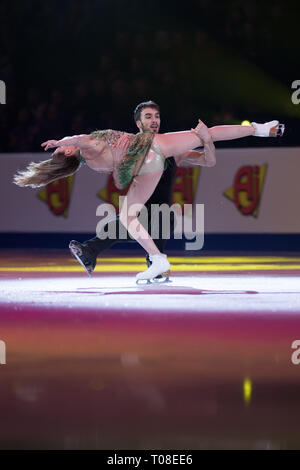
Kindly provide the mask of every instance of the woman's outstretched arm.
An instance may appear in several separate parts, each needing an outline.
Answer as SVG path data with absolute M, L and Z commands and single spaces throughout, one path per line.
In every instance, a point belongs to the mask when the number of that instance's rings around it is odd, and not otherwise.
M 57 140 L 50 140 L 46 141 L 40 145 L 45 148 L 43 149 L 46 151 L 50 148 L 66 146 L 74 145 L 80 148 L 84 148 L 90 139 L 90 136 L 85 134 L 80 134 L 82 135 L 77 135 L 69 137 L 64 137 L 63 139 Z
M 211 144 L 206 144 L 202 151 L 196 150 L 192 150 L 174 158 L 178 167 L 183 167 L 204 166 L 211 167 L 216 165 L 215 148 L 214 143 Z

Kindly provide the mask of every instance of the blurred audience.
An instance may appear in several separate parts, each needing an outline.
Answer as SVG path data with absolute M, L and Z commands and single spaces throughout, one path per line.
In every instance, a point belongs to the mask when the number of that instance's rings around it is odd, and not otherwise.
M 7 82 L 7 104 L 0 107 L 0 123 L 1 129 L 0 152 L 18 152 L 39 151 L 42 140 L 106 128 L 123 129 L 132 132 L 136 131 L 133 119 L 133 109 L 138 102 L 151 99 L 161 104 L 163 111 L 162 131 L 174 130 L 193 125 L 198 116 L 209 125 L 238 122 L 239 117 L 247 117 L 244 105 L 227 107 L 215 93 L 210 78 L 215 75 L 214 65 L 223 60 L 223 44 L 235 45 L 251 59 L 271 64 L 270 51 L 273 46 L 273 33 L 282 18 L 280 8 L 275 4 L 271 5 L 266 16 L 264 6 L 252 3 L 230 2 L 231 8 L 224 2 L 218 6 L 218 15 L 215 14 L 215 6 L 207 0 L 200 0 L 203 10 L 197 26 L 190 27 L 184 13 L 181 19 L 172 21 L 163 29 L 157 29 L 156 24 L 157 9 L 152 1 L 144 0 L 145 22 L 135 23 L 134 8 L 122 0 L 94 2 L 83 2 L 79 0 L 67 0 L 47 2 L 19 2 L 17 16 L 11 1 L 3 0 L 0 7 L 2 18 L 0 25 L 0 41 L 3 45 L 3 53 L 0 59 L 0 80 Z M 112 15 L 124 21 L 123 31 L 102 20 Z M 161 4 L 161 19 L 168 18 L 167 2 Z

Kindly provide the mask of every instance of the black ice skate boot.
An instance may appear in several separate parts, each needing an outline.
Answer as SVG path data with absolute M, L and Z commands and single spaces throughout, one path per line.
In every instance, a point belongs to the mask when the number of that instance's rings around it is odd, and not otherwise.
M 97 257 L 95 253 L 88 247 L 75 240 L 73 240 L 69 243 L 69 247 L 72 254 L 83 267 L 86 271 L 90 277 L 95 268 L 97 260 Z

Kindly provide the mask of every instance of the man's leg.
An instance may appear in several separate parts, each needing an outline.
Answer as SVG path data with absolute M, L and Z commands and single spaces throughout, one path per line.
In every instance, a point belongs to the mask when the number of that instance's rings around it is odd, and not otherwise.
M 101 239 L 97 236 L 81 243 L 75 240 L 71 241 L 69 246 L 72 253 L 80 263 L 86 270 L 89 275 L 94 271 L 96 264 L 98 255 L 103 251 L 109 248 L 114 243 L 119 241 L 119 217 L 116 218 L 116 239 L 109 238 Z M 168 164 L 155 190 L 146 204 L 148 210 L 149 224 L 150 225 L 144 228 L 149 232 L 151 231 L 151 204 L 166 204 L 171 205 L 172 201 L 173 185 L 175 180 L 177 167 L 174 158 L 168 158 Z M 160 238 L 153 241 L 162 253 L 164 250 L 164 246 L 167 240 L 163 239 L 160 231 Z M 172 236 L 174 232 L 174 214 L 171 212 L 170 231 L 170 236 Z M 148 268 L 151 264 L 149 256 L 146 251 L 146 261 Z M 109 231 L 109 223 L 103 228 L 101 233 Z M 121 241 L 132 241 L 132 240 L 127 231 L 127 238 Z
M 102 229 L 101 233 L 114 233 L 114 229 L 116 228 L 116 237 L 107 236 L 106 238 L 100 238 L 97 236 L 91 239 L 87 240 L 82 243 L 75 240 L 72 240 L 69 245 L 70 250 L 73 255 L 84 268 L 90 276 L 94 270 L 96 266 L 97 260 L 97 256 L 103 251 L 107 249 L 119 240 L 120 226 L 119 216 L 117 218 L 105 225 Z M 124 239 L 122 237 L 122 241 L 127 241 L 132 240 L 126 231 L 128 237 Z
M 126 238 L 120 239 L 120 230 L 125 230 L 124 227 L 120 227 L 120 221 L 118 216 L 117 218 L 105 225 L 99 235 L 106 233 L 113 233 L 116 228 L 116 237 L 101 238 L 97 236 L 87 240 L 82 243 L 75 240 L 72 240 L 69 245 L 70 250 L 73 255 L 84 268 L 89 275 L 91 275 L 96 266 L 98 255 L 118 241 L 133 241 L 126 230 Z M 160 252 L 162 251 L 166 240 L 165 241 L 160 234 L 160 238 L 154 241 Z M 147 232 L 151 232 L 151 218 L 148 225 L 149 226 L 143 225 Z M 148 268 L 151 264 L 149 257 L 146 251 L 146 259 Z M 170 233 L 172 236 L 173 230 L 174 222 L 171 221 Z M 149 206 L 148 212 L 148 216 L 151 217 L 151 208 Z M 115 223 L 117 227 L 113 227 Z M 161 233 L 161 226 L 160 231 Z

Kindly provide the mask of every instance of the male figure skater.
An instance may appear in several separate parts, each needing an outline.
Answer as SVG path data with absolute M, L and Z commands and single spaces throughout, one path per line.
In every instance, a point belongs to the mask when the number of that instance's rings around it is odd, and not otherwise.
M 107 249 L 113 244 L 119 240 L 119 217 L 117 220 L 110 223 L 117 223 L 117 227 L 116 231 L 117 235 L 116 239 L 109 238 L 103 239 L 98 238 L 97 236 L 82 243 L 72 240 L 69 245 L 71 252 L 84 268 L 90 276 L 94 270 L 97 262 L 97 256 L 103 251 Z M 149 221 L 149 232 L 152 223 L 151 216 L 151 204 L 172 204 L 172 191 L 176 173 L 177 166 L 174 158 L 169 158 L 167 162 L 167 166 L 154 192 L 145 205 L 148 211 Z M 159 133 L 161 121 L 160 116 L 160 108 L 154 101 L 147 101 L 137 105 L 134 111 L 134 120 L 140 132 L 148 132 Z M 160 251 L 163 252 L 166 240 L 162 238 L 162 234 L 160 232 L 160 238 L 154 241 Z M 174 231 L 174 218 L 171 212 L 170 229 L 171 236 Z M 146 255 L 146 260 L 148 268 L 151 264 L 148 253 Z M 102 230 L 106 232 L 110 229 L 108 223 Z M 127 233 L 127 239 L 121 241 L 133 241 Z M 163 276 L 157 276 L 160 278 Z

